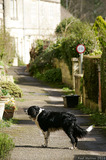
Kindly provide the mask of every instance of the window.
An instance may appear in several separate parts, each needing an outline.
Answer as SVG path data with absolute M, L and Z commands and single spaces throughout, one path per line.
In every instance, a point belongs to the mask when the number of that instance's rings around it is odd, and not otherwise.
M 10 9 L 11 15 L 11 19 L 17 19 L 18 18 L 17 15 L 17 0 L 10 0 Z

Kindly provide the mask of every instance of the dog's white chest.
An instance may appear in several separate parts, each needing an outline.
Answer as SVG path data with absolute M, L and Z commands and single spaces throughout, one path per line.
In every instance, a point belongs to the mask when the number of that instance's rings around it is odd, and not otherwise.
M 37 116 L 36 117 L 35 121 L 34 119 L 36 126 L 37 124 L 37 127 L 41 129 L 39 125 L 38 118 L 39 114 L 45 109 L 41 109 L 40 107 L 40 110 Z
M 35 121 L 35 125 L 36 124 L 38 128 L 40 128 L 39 123 L 36 117 Z

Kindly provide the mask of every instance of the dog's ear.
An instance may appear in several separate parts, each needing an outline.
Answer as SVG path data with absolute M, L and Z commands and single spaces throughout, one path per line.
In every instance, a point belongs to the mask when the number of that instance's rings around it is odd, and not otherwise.
M 31 106 L 37 111 L 39 111 L 41 109 L 37 106 Z

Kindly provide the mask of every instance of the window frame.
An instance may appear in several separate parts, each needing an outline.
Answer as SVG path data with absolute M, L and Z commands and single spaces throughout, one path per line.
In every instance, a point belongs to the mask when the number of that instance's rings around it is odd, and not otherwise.
M 10 16 L 12 20 L 17 20 L 18 18 L 18 11 L 17 2 L 19 1 L 15 0 L 10 0 Z

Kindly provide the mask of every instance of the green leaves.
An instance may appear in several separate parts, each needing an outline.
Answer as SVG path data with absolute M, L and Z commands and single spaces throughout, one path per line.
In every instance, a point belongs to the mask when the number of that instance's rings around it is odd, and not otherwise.
M 106 21 L 100 16 L 99 15 L 96 19 L 94 24 L 93 27 L 94 30 L 96 35 L 97 35 L 100 42 L 103 48 L 104 47 L 106 46 Z
M 15 41 L 14 40 L 7 31 L 6 32 L 2 26 L 0 29 L 0 60 L 3 60 L 3 62 L 6 62 L 4 63 L 9 64 L 13 62 L 13 58 L 14 58 L 16 53 L 15 48 Z
M 3 133 L 0 133 L 0 159 L 3 160 L 1 159 L 6 159 L 9 154 L 9 153 L 14 147 L 15 146 L 13 142 L 12 138 L 10 138 L 7 134 Z
M 19 86 L 14 83 L 10 82 L 0 82 L 0 88 L 1 86 L 4 90 L 8 90 L 8 93 L 13 96 L 16 97 L 22 97 L 22 91 L 19 87 Z
M 55 69 L 50 69 L 46 71 L 45 70 L 44 77 L 47 82 L 54 82 L 54 83 L 58 82 L 62 82 L 62 80 L 61 69 L 57 68 L 58 69 L 53 68 Z

